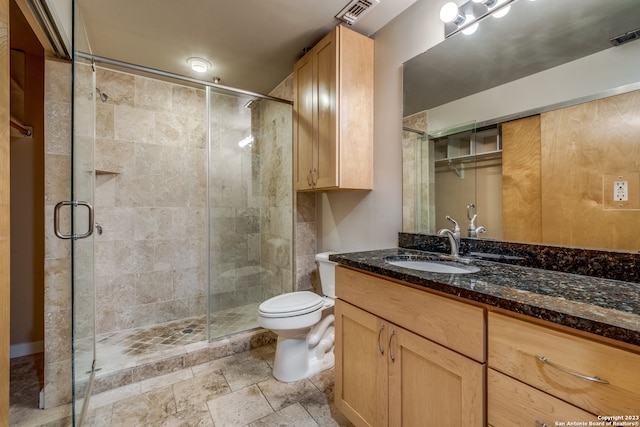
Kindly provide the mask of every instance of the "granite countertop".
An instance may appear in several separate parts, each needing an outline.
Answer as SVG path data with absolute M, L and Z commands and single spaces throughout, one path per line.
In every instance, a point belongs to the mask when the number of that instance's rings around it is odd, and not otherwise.
M 481 271 L 465 274 L 433 273 L 393 266 L 384 261 L 385 257 L 403 255 L 423 255 L 429 252 L 398 248 L 380 250 L 335 254 L 330 255 L 330 260 L 343 265 L 452 295 L 602 336 L 640 346 L 640 284 L 513 265 L 479 259 L 472 262 Z

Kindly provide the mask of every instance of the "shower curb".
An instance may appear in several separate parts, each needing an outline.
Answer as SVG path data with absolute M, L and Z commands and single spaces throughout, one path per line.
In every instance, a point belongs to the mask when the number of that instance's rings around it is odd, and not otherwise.
M 263 329 L 255 329 L 225 337 L 209 342 L 204 342 L 202 348 L 198 348 L 180 355 L 174 356 L 129 368 L 96 376 L 92 390 L 92 396 L 115 388 L 124 386 L 194 366 L 270 344 L 275 344 L 277 337 L 273 332 Z

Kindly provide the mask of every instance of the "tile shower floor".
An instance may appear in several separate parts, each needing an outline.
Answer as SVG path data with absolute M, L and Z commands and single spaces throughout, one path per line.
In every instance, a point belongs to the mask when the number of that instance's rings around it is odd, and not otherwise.
M 264 426 L 353 426 L 333 405 L 333 369 L 325 371 L 308 379 L 288 384 L 277 382 L 271 375 L 275 346 L 269 345 L 248 351 L 98 394 L 92 397 L 86 425 L 97 427 L 146 426 L 209 426 L 222 427 L 245 426 L 253 427 Z M 28 406 L 34 403 L 28 399 L 22 404 L 24 389 L 19 386 L 21 382 L 29 382 L 28 372 L 37 377 L 37 370 L 24 371 L 20 379 L 11 380 L 11 426 L 36 426 L 59 427 L 70 425 L 70 405 L 48 410 L 39 410 Z M 22 363 L 23 368 L 28 367 L 28 363 Z
M 206 325 L 206 316 L 199 316 L 150 326 L 121 331 L 113 333 L 107 333 L 96 336 L 97 372 L 99 376 L 125 369 L 161 360 L 184 353 L 202 346 L 206 345 L 207 336 Z M 220 311 L 211 314 L 211 334 L 212 338 L 224 337 L 238 332 L 252 329 L 257 327 L 256 315 L 258 307 L 258 303 L 248 305 Z M 90 347 L 91 342 L 79 343 L 79 347 Z M 90 360 L 85 364 L 90 367 Z

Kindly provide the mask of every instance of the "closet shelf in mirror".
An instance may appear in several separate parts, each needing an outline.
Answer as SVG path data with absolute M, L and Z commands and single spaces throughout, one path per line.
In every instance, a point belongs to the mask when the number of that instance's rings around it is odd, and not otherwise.
M 502 157 L 502 150 L 495 150 L 497 151 L 486 152 L 478 154 L 471 154 L 459 156 L 440 158 L 435 159 L 435 165 L 443 164 L 458 163 L 464 163 L 475 162 L 481 160 L 490 160 L 495 158 L 498 159 Z

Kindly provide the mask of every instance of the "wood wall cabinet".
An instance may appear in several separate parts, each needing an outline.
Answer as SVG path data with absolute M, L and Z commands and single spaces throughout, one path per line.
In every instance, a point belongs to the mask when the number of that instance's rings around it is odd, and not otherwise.
M 423 317 L 431 319 L 431 326 L 427 325 L 423 330 L 435 332 L 432 337 L 450 334 L 456 342 L 461 324 L 476 324 L 469 330 L 472 341 L 477 331 L 482 336 L 484 330 L 482 309 L 406 287 L 375 277 L 338 267 L 337 275 L 336 328 L 336 357 L 335 404 L 356 426 L 484 426 L 484 364 L 448 348 L 398 324 L 407 322 L 409 314 L 416 326 L 421 325 L 419 313 L 397 308 L 423 306 Z M 483 344 L 478 349 L 467 346 L 470 353 L 483 356 Z M 438 307 L 445 301 L 445 306 L 430 313 L 430 308 Z M 446 322 L 442 315 L 445 311 L 449 311 Z M 376 310 L 382 302 L 387 308 Z
M 294 69 L 294 171 L 295 189 L 299 191 L 310 190 L 371 189 L 373 184 L 373 40 L 339 25 L 296 63 Z

